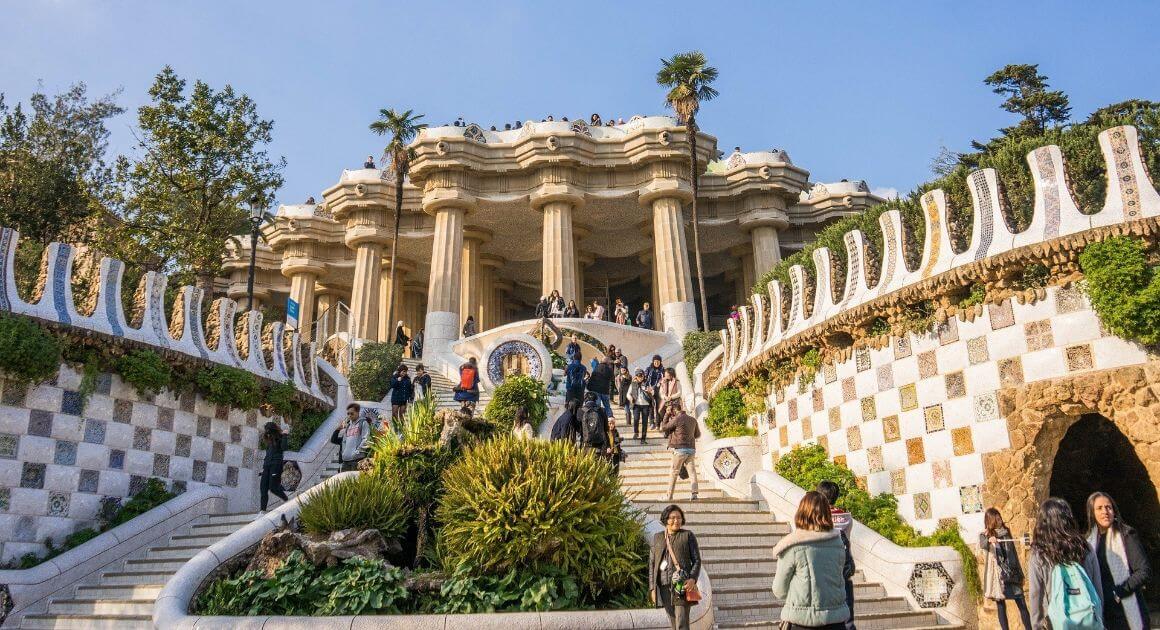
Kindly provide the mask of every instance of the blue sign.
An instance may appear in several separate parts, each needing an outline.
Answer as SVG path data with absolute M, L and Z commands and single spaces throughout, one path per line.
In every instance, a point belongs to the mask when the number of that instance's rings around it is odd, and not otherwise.
M 293 327 L 297 329 L 299 313 L 299 303 L 291 298 L 288 298 L 286 308 L 287 323 Z

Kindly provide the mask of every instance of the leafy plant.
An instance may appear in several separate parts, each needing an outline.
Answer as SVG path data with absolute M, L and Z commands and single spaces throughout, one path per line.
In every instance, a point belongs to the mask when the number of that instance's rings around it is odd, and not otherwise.
M 527 407 L 533 428 L 541 425 L 547 414 L 547 393 L 545 385 L 540 381 L 529 376 L 520 374 L 507 377 L 493 392 L 491 400 L 487 405 L 484 414 L 486 420 L 503 431 L 510 431 L 513 426 L 516 412 L 520 406 Z
M 821 366 L 821 357 L 818 348 L 811 348 L 801 355 L 800 360 L 801 371 L 800 384 L 806 384 L 811 383 L 816 375 Z
M 146 349 L 137 349 L 129 352 L 121 357 L 116 361 L 115 368 L 117 372 L 125 382 L 133 386 L 141 396 L 146 396 L 157 393 L 170 386 L 172 378 L 172 371 L 168 363 L 156 352 Z
M 297 394 L 297 389 L 291 381 L 271 385 L 266 389 L 265 396 L 265 403 L 277 414 L 285 417 L 289 419 L 299 415 L 301 408 L 296 402 Z
M 1088 245 L 1080 256 L 1080 266 L 1085 275 L 1085 287 L 1093 307 L 1105 328 L 1118 336 L 1151 346 L 1160 345 L 1160 276 L 1154 262 L 1149 262 L 1147 246 L 1139 237 L 1117 236 Z
M 62 346 L 57 337 L 44 330 L 29 318 L 15 315 L 0 315 L 0 369 L 9 380 L 29 384 L 38 383 L 49 379 L 57 373 L 62 359 Z
M 1027 265 L 1023 268 L 1019 277 L 1013 284 L 1014 287 L 1021 290 L 1039 288 L 1046 286 L 1051 274 L 1045 265 L 1038 263 L 1033 263 Z
M 868 337 L 876 337 L 891 333 L 891 327 L 889 322 L 885 317 L 878 316 L 872 320 L 867 330 Z
M 150 478 L 145 483 L 144 487 L 127 501 L 123 503 L 106 525 L 106 529 L 114 527 L 141 515 L 177 496 L 167 490 L 163 480 L 156 478 Z
M 355 556 L 346 560 L 335 570 L 325 570 L 316 579 L 316 590 L 329 595 L 320 600 L 316 613 L 320 615 L 358 615 L 367 613 L 392 614 L 400 612 L 399 604 L 406 599 L 408 592 L 404 585 L 404 574 L 400 568 L 385 565 L 383 561 Z
M 483 575 L 504 575 L 516 568 L 542 576 L 553 567 L 575 580 L 593 598 L 637 588 L 646 575 L 647 552 L 642 544 L 642 526 L 636 513 L 627 506 L 615 474 L 605 460 L 563 441 L 522 440 L 506 434 L 471 448 L 443 474 L 444 488 L 436 514 L 440 523 L 439 540 L 445 569 L 470 564 Z
M 733 388 L 723 388 L 714 395 L 710 402 L 706 423 L 708 427 L 713 433 L 715 437 L 720 438 L 755 435 L 757 433 L 747 424 L 746 403 L 740 390 Z
M 262 399 L 262 390 L 258 378 L 250 372 L 243 369 L 220 365 L 216 365 L 198 371 L 194 377 L 194 382 L 204 397 L 212 402 L 246 410 L 257 408 Z
M 898 323 L 902 331 L 917 334 L 925 334 L 930 333 L 934 325 L 934 307 L 932 302 L 928 300 L 904 307 L 898 318 Z
M 403 347 L 392 343 L 378 343 L 368 342 L 360 346 L 348 377 L 352 395 L 356 400 L 381 401 L 387 394 L 390 388 L 390 378 L 402 360 Z
M 769 381 L 764 372 L 758 372 L 745 380 L 742 390 L 745 407 L 744 411 L 746 416 L 752 414 L 765 412 L 766 404 L 766 398 L 769 393 Z
M 984 284 L 980 283 L 972 283 L 967 294 L 958 302 L 958 306 L 962 308 L 968 308 L 985 302 L 986 298 L 986 288 Z
M 493 575 L 477 575 L 471 566 L 464 565 L 457 568 L 450 579 L 446 580 L 441 588 L 440 597 L 434 612 L 443 614 L 491 613 L 503 611 L 543 611 L 573 608 L 580 604 L 581 596 L 580 589 L 575 579 L 552 570 L 545 574 L 536 574 L 513 569 L 501 576 Z
M 795 448 L 780 458 L 775 466 L 775 471 L 787 480 L 804 489 L 811 490 L 821 481 L 826 480 L 836 483 L 842 492 L 835 504 L 849 511 L 852 517 L 896 544 L 911 547 L 921 547 L 945 545 L 955 548 L 962 558 L 968 590 L 975 598 L 981 597 L 981 584 L 974 554 L 962 538 L 956 525 L 940 528 L 929 536 L 921 535 L 898 514 L 896 497 L 885 493 L 873 496 L 858 486 L 854 473 L 847 468 L 831 462 L 824 447 L 820 445 L 808 445 Z
M 383 475 L 367 472 L 322 487 L 311 493 L 301 507 L 299 518 L 305 531 L 312 534 L 326 535 L 346 529 L 378 529 L 387 540 L 400 538 L 408 527 L 411 514 L 407 507 L 398 480 L 388 478 Z
M 329 417 L 333 411 L 326 409 L 305 409 L 297 419 L 291 419 L 288 440 L 288 450 L 297 451 L 302 449 L 313 434 Z
M 685 365 L 690 372 L 714 349 L 721 345 L 720 333 L 716 332 L 690 331 L 683 338 L 682 345 Z

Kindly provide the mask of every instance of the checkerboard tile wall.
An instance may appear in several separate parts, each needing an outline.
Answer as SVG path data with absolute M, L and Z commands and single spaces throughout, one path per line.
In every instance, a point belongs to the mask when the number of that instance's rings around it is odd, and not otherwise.
M 847 362 L 823 366 L 822 377 L 800 394 L 796 383 L 766 399 L 773 416 L 759 425 L 771 461 L 800 444 L 823 444 L 833 459 L 847 464 L 872 493 L 890 492 L 898 496 L 901 514 L 921 530 L 932 531 L 942 519 L 955 519 L 970 532 L 982 527 L 983 454 L 1010 447 L 1005 420 L 1000 415 L 997 393 L 1000 388 L 1082 372 L 1142 363 L 1148 359 L 1141 349 L 1103 331 L 1085 296 L 1076 289 L 1049 288 L 1047 299 L 1022 305 L 1010 300 L 990 305 L 973 322 L 954 320 L 929 334 L 900 337 L 883 349 L 858 349 Z
M 217 405 L 190 394 L 179 397 L 166 393 L 145 399 L 114 375 L 101 375 L 95 391 L 81 409 L 79 373 L 63 365 L 56 380 L 30 388 L 7 382 L 0 383 L 0 488 L 7 490 L 0 501 L 0 563 L 29 552 L 41 552 L 47 538 L 58 542 L 76 529 L 94 524 L 103 497 L 128 498 L 151 477 L 159 477 L 178 492 L 205 484 L 225 487 L 230 505 L 249 510 L 256 497 L 259 425 L 268 420 L 255 411 L 244 412 Z

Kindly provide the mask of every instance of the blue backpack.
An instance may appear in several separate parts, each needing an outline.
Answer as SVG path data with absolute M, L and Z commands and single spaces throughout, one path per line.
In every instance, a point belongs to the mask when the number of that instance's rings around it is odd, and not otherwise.
M 1100 630 L 1104 627 L 1102 622 L 1098 596 L 1092 583 L 1084 570 L 1078 563 L 1056 564 L 1051 570 L 1049 583 L 1050 595 L 1047 608 L 1047 615 L 1053 630 Z

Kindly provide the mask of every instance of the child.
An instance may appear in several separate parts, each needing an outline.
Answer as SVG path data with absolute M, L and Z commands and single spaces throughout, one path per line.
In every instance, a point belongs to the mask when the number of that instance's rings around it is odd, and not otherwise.
M 609 417 L 608 424 L 608 434 L 610 447 L 607 454 L 615 473 L 619 475 L 619 469 L 622 457 L 621 440 L 616 424 L 615 419 Z

